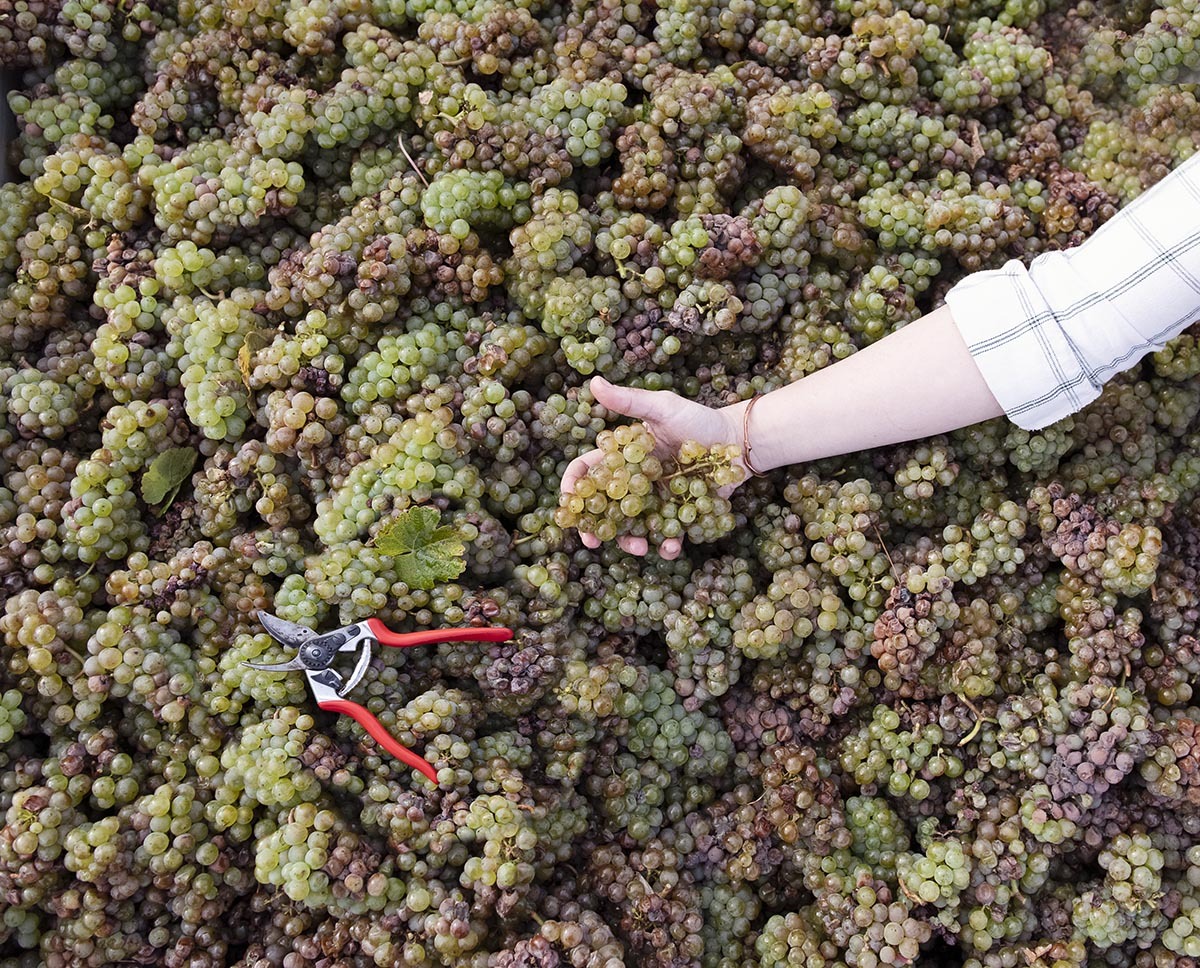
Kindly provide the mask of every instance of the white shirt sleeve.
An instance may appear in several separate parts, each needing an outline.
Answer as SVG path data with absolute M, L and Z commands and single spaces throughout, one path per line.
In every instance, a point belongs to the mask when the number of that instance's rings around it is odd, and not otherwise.
M 1200 317 L 1200 157 L 1198 153 L 1120 212 L 1077 248 L 1041 254 L 1027 268 L 1015 259 L 1000 269 L 974 273 L 956 284 L 945 297 L 966 344 L 989 387 L 1011 420 L 1030 431 L 1054 422 L 1095 400 L 1106 381 L 1164 344 Z

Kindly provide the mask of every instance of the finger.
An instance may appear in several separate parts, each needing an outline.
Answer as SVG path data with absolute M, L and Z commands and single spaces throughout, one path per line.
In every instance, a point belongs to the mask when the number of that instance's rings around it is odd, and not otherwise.
M 671 399 L 672 394 L 661 391 L 652 391 L 613 384 L 601 377 L 593 377 L 589 385 L 594 397 L 605 408 L 630 417 L 648 420 L 662 419 L 669 408 L 664 396 Z
M 717 492 L 718 496 L 728 499 L 744 481 L 739 483 L 727 485 L 718 489 Z
M 658 550 L 659 556 L 666 560 L 674 560 L 681 554 L 683 545 L 681 540 L 676 538 L 669 538 L 664 540 Z
M 741 479 L 735 483 L 718 488 L 717 495 L 723 498 L 729 498 L 736 490 L 740 486 L 748 481 L 751 476 L 742 459 L 740 457 L 733 460 L 733 466 L 741 471 Z
M 570 462 L 564 472 L 560 484 L 561 493 L 572 493 L 577 482 L 588 473 L 591 467 L 603 459 L 603 453 L 596 448 L 581 455 Z
M 629 535 L 623 535 L 617 538 L 618 545 L 629 554 L 640 556 L 644 556 L 648 550 L 648 542 L 644 537 L 640 537 Z
M 569 494 L 573 492 L 576 483 L 585 476 L 592 465 L 602 458 L 602 453 L 598 450 L 594 450 L 581 455 L 573 460 L 564 471 L 560 484 L 560 491 L 564 494 Z M 594 533 L 579 531 L 580 537 L 585 547 L 592 549 L 600 548 L 601 542 Z

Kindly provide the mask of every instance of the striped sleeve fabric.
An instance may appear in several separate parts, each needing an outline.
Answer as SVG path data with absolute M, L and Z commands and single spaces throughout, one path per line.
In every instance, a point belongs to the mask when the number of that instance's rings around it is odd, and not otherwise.
M 992 392 L 1011 420 L 1029 430 L 1039 429 L 1085 406 L 1099 395 L 1105 382 L 1166 342 L 1200 317 L 1200 157 L 1198 153 L 1121 211 L 1078 248 L 1039 255 L 1028 268 L 1015 259 L 1000 269 L 975 273 L 956 284 L 945 297 L 966 344 Z

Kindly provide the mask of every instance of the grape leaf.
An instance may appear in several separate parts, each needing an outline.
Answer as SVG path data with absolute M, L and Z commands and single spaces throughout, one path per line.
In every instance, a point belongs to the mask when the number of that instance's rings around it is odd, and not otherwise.
M 190 474 L 197 457 L 196 449 L 188 447 L 170 448 L 156 457 L 141 477 L 141 496 L 148 505 L 155 506 L 165 502 L 168 507 L 179 488 Z
M 423 506 L 410 508 L 383 523 L 375 537 L 375 547 L 382 553 L 394 558 L 399 577 L 411 588 L 426 590 L 433 588 L 435 584 L 457 578 L 465 569 L 465 545 L 457 529 L 451 526 L 439 526 L 440 514 L 436 508 Z

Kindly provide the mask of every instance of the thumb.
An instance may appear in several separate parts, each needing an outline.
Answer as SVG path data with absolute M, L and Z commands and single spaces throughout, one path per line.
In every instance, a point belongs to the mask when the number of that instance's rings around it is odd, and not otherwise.
M 591 392 L 597 401 L 607 409 L 633 418 L 654 420 L 660 418 L 664 408 L 659 391 L 653 391 L 613 384 L 601 377 L 593 377 L 590 383 Z

